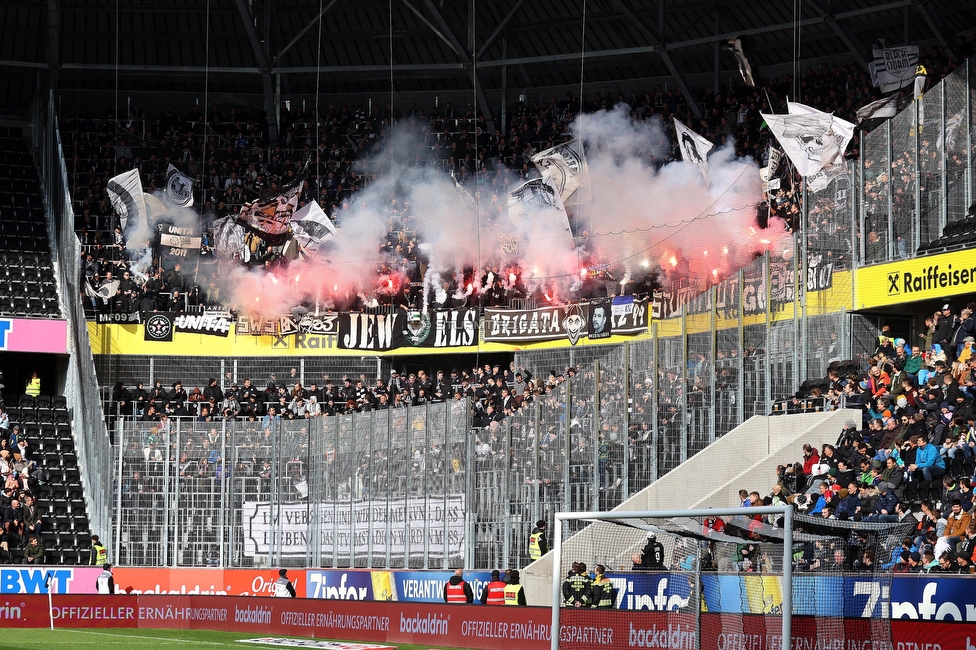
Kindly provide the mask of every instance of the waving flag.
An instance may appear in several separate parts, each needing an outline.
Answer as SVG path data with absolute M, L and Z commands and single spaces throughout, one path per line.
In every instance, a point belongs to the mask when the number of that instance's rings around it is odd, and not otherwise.
M 246 229 L 236 222 L 236 217 L 228 216 L 215 221 L 213 225 L 215 248 L 219 257 L 223 259 L 232 259 L 236 257 L 246 262 L 250 257 L 250 251 L 245 244 Z
M 860 108 L 856 112 L 856 117 L 859 124 L 870 119 L 885 119 L 893 117 L 897 114 L 897 109 L 898 97 L 896 93 L 892 95 L 872 102 Z
M 873 61 L 868 65 L 872 82 L 883 94 L 900 89 L 913 83 L 916 73 L 916 66 L 919 62 L 919 46 L 905 46 L 892 48 L 873 47 Z
M 582 141 L 577 137 L 569 141 L 535 154 L 530 158 L 538 167 L 543 178 L 551 179 L 564 204 L 568 201 L 573 194 L 582 189 L 585 195 L 577 197 L 584 200 L 589 200 L 588 185 L 588 170 L 584 153 Z
M 690 129 L 676 118 L 673 118 L 682 158 L 686 162 L 696 165 L 707 183 L 709 182 L 707 156 L 713 147 L 713 143 Z
M 813 177 L 823 170 L 829 169 L 832 174 L 845 169 L 844 153 L 853 135 L 854 125 L 832 115 L 802 104 L 789 102 L 789 115 L 762 115 L 774 136 L 802 177 Z
M 130 218 L 135 224 L 147 224 L 147 210 L 140 175 L 138 169 L 134 169 L 109 179 L 106 187 L 111 203 L 119 217 L 124 232 Z
M 274 198 L 256 201 L 243 206 L 238 219 L 245 225 L 267 235 L 273 236 L 284 235 L 287 231 L 296 209 L 301 188 L 300 184 Z
M 335 236 L 336 232 L 334 224 L 317 203 L 313 201 L 294 214 L 291 224 L 293 235 L 305 254 L 309 256 L 316 255 L 321 245 Z
M 193 180 L 181 172 L 174 165 L 169 164 L 166 175 L 165 186 L 166 196 L 170 202 L 177 206 L 184 207 L 189 207 L 193 205 L 194 201 L 192 189 Z

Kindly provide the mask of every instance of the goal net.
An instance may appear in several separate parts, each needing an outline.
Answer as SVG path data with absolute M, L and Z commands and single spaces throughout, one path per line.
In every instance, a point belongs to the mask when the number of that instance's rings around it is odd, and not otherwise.
M 782 650 L 784 637 L 793 641 L 784 647 L 820 650 L 855 647 L 891 647 L 890 623 L 887 618 L 892 561 L 911 526 L 835 520 L 796 514 L 790 505 L 765 507 L 651 512 L 561 513 L 556 516 L 554 558 L 552 648 L 653 648 L 663 650 Z M 567 520 L 587 520 L 588 526 L 564 541 L 560 531 Z

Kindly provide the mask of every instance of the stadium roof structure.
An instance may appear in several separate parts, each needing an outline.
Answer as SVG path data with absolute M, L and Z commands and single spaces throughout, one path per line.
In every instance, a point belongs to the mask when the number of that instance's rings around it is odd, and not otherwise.
M 841 55 L 867 69 L 871 43 L 937 45 L 953 50 L 957 37 L 976 25 L 976 5 L 945 0 L 812 0 L 797 3 L 775 0 L 10 0 L 0 2 L 4 36 L 0 53 L 3 84 L 0 111 L 9 114 L 24 113 L 36 89 L 52 88 L 67 92 L 117 88 L 120 80 L 161 92 L 182 90 L 205 79 L 213 93 L 246 93 L 265 97 L 266 107 L 281 96 L 303 94 L 388 92 L 392 73 L 397 91 L 471 90 L 487 115 L 486 91 L 572 86 L 580 83 L 581 51 L 585 50 L 585 78 L 608 83 L 646 79 L 671 81 L 697 111 L 695 88 L 737 74 L 736 60 L 723 46 L 729 38 L 741 37 L 753 69 L 792 63 L 798 38 L 800 62 Z M 580 46 L 585 8 L 585 49 Z

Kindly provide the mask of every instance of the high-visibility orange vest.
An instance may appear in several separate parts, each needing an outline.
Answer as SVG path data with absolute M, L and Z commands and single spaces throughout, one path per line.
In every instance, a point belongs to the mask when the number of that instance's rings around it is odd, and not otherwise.
M 486 601 L 488 605 L 501 605 L 505 604 L 505 593 L 506 583 L 499 581 L 493 581 L 487 585 L 488 593 Z
M 465 583 L 463 581 L 455 585 L 449 583 L 446 585 L 447 603 L 467 603 L 467 599 L 464 588 Z

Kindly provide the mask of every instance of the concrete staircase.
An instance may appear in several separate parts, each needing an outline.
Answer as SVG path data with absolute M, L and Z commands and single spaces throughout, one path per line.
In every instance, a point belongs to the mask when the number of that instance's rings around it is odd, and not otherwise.
M 848 409 L 824 413 L 810 413 L 782 416 L 755 416 L 617 507 L 613 511 L 664 510 L 739 506 L 738 491 L 743 488 L 766 495 L 777 480 L 776 465 L 802 460 L 803 444 L 818 446 L 835 442 L 847 419 L 860 422 L 861 411 Z M 530 605 L 547 605 L 551 603 L 553 556 L 551 552 L 522 570 L 522 582 Z M 585 528 L 563 544 L 564 558 L 573 557 L 584 549 L 593 548 L 593 541 Z M 639 548 L 643 538 L 641 533 L 635 531 L 633 546 L 620 550 L 619 556 L 627 557 Z

